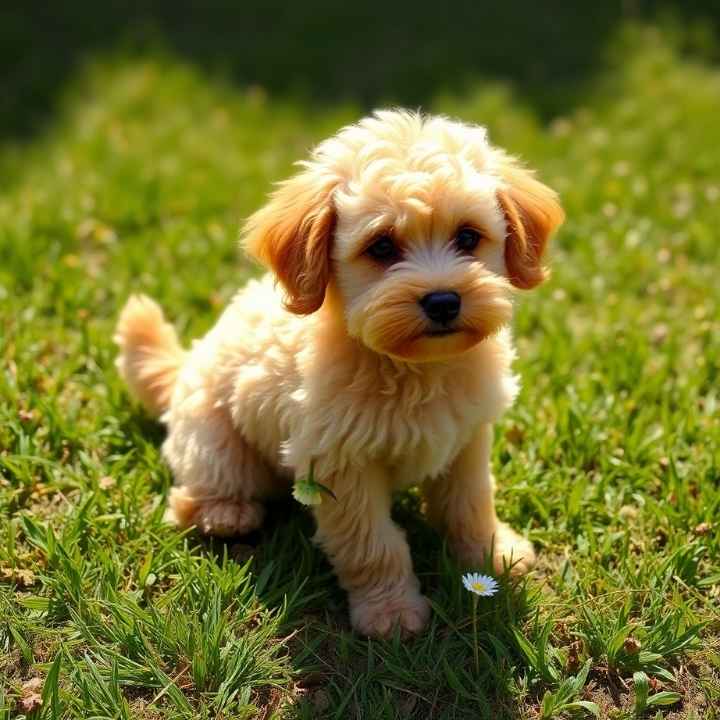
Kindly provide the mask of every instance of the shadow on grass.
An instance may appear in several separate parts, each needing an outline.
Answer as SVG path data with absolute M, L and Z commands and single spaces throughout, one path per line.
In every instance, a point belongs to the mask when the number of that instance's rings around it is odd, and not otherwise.
M 310 513 L 302 511 L 292 498 L 271 504 L 264 529 L 238 540 L 205 539 L 195 535 L 195 550 L 219 560 L 226 554 L 240 565 L 252 559 L 256 595 L 263 606 L 285 614 L 282 632 L 290 638 L 287 647 L 299 690 L 296 717 L 364 717 L 371 707 L 378 717 L 430 718 L 441 717 L 521 718 L 512 687 L 518 673 L 527 668 L 512 634 L 532 612 L 525 583 L 512 587 L 508 581 L 497 598 L 481 601 L 478 614 L 479 668 L 475 668 L 473 631 L 471 620 L 472 599 L 461 585 L 460 572 L 449 559 L 440 537 L 424 522 L 417 497 L 404 493 L 394 505 L 393 516 L 407 532 L 416 571 L 434 609 L 429 627 L 420 637 L 370 641 L 351 632 L 346 598 L 322 552 L 311 543 L 314 526 Z M 328 702 L 332 711 L 318 716 L 318 707 Z
M 273 93 L 302 97 L 310 101 L 352 101 L 364 109 L 386 102 L 418 107 L 442 92 L 456 91 L 479 79 L 509 81 L 543 118 L 573 105 L 576 94 L 592 77 L 613 30 L 622 19 L 653 19 L 670 9 L 683 26 L 696 22 L 717 29 L 720 25 L 720 6 L 701 0 L 623 0 L 573 5 L 561 0 L 518 0 L 514 3 L 464 2 L 449 6 L 426 0 L 399 0 L 395 2 L 336 3 L 331 0 L 307 0 L 301 3 L 266 0 L 188 2 L 161 0 L 130 4 L 114 0 L 103 3 L 78 0 L 62 4 L 5 4 L 0 11 L 0 66 L 2 70 L 2 93 L 0 99 L 0 136 L 22 136 L 35 131 L 53 108 L 68 78 L 85 59 L 96 53 L 122 49 L 131 54 L 160 48 L 168 50 L 210 72 L 216 72 L 241 85 L 259 85 Z
M 429 627 L 419 637 L 402 639 L 398 634 L 385 641 L 370 641 L 351 632 L 347 601 L 323 552 L 313 544 L 314 522 L 310 513 L 289 496 L 268 504 L 266 521 L 261 529 L 239 539 L 206 538 L 193 531 L 186 535 L 192 555 L 201 555 L 220 571 L 228 562 L 242 567 L 250 561 L 252 590 L 260 605 L 283 618 L 272 642 L 282 644 L 294 676 L 296 706 L 291 717 L 366 717 L 370 707 L 377 717 L 430 718 L 435 717 L 473 717 L 511 720 L 522 717 L 516 703 L 518 674 L 533 673 L 517 642 L 515 632 L 520 632 L 533 611 L 532 584 L 503 581 L 503 589 L 495 598 L 481 600 L 478 607 L 478 666 L 475 660 L 471 596 L 462 586 L 460 572 L 448 556 L 441 537 L 425 521 L 417 493 L 400 493 L 393 507 L 393 518 L 407 533 L 415 569 L 433 609 Z M 122 436 L 159 447 L 165 437 L 163 426 L 138 408 L 121 421 Z M 318 707 L 327 703 L 330 712 L 318 712 Z M 489 567 L 477 570 L 493 573 Z

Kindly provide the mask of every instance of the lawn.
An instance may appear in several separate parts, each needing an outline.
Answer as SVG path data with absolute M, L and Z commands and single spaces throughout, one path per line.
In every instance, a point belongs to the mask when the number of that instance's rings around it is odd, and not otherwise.
M 476 82 L 434 93 L 424 107 L 487 125 L 493 140 L 525 158 L 562 197 L 568 218 L 554 244 L 551 282 L 518 300 L 515 320 L 523 393 L 496 430 L 494 461 L 500 515 L 530 536 L 539 552 L 539 566 L 525 581 L 502 580 L 498 595 L 480 600 L 475 632 L 470 598 L 438 535 L 424 525 L 416 493 L 399 496 L 394 513 L 408 531 L 419 577 L 434 610 L 430 629 L 416 640 L 367 641 L 350 632 L 344 598 L 323 555 L 312 545 L 312 518 L 291 499 L 274 507 L 263 531 L 235 542 L 209 541 L 163 524 L 164 498 L 172 479 L 159 454 L 164 430 L 131 401 L 114 368 L 113 325 L 127 294 L 141 290 L 160 300 L 187 342 L 210 327 L 236 288 L 257 271 L 237 252 L 238 225 L 310 146 L 365 110 L 349 101 L 318 101 L 222 79 L 168 50 L 158 54 L 103 54 L 68 78 L 57 107 L 41 130 L 0 143 L 0 718 L 233 718 L 470 718 L 649 717 L 711 720 L 720 717 L 720 297 L 718 250 L 720 219 L 720 68 L 679 50 L 673 33 L 628 26 L 615 35 L 592 77 L 552 114 L 506 82 Z

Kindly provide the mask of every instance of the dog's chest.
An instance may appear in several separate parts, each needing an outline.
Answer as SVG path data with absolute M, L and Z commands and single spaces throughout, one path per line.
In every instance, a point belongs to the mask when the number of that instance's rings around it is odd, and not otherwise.
M 432 377 L 416 373 L 393 377 L 391 382 L 379 378 L 373 383 L 332 383 L 333 394 L 320 393 L 298 398 L 307 403 L 305 411 L 296 413 L 300 421 L 286 448 L 286 461 L 297 470 L 314 460 L 326 475 L 352 467 L 360 468 L 368 463 L 381 463 L 389 469 L 396 487 L 404 487 L 444 472 L 481 423 L 494 421 L 511 401 L 514 393 L 514 380 L 505 368 L 486 364 L 467 374 L 448 372 Z
M 452 390 L 409 410 L 392 405 L 389 414 L 394 419 L 387 430 L 379 425 L 377 443 L 380 451 L 377 456 L 389 465 L 395 487 L 400 488 L 412 485 L 426 478 L 438 476 L 449 467 L 457 454 L 468 441 L 482 419 L 482 405 Z

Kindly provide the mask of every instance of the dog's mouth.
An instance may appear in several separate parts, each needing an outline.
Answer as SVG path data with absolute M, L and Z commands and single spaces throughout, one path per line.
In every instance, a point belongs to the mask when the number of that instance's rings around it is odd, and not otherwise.
M 428 330 L 423 333 L 423 336 L 428 337 L 443 337 L 454 334 L 459 332 L 459 329 L 455 328 L 443 328 L 441 329 L 436 329 Z
M 396 347 L 391 354 L 401 359 L 417 362 L 437 361 L 456 356 L 468 350 L 483 339 L 481 335 L 465 327 L 429 327 L 402 345 Z

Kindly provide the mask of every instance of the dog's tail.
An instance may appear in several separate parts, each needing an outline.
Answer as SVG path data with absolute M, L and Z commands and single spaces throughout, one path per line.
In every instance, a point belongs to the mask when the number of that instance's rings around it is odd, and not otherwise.
M 179 343 L 175 330 L 165 319 L 161 307 L 147 296 L 137 295 L 130 297 L 120 315 L 114 338 L 120 349 L 116 364 L 131 391 L 154 416 L 159 416 L 169 408 L 171 396 L 185 353 Z

